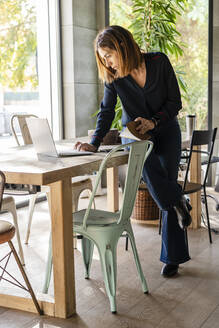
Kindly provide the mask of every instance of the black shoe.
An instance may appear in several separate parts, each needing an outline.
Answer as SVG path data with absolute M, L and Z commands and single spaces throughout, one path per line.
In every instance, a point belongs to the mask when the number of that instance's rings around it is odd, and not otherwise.
M 171 277 L 177 274 L 178 272 L 179 265 L 171 264 L 166 264 L 162 267 L 161 274 L 162 275 L 165 277 Z
M 191 224 L 192 220 L 191 216 L 189 212 L 190 212 L 192 208 L 190 204 L 186 198 L 184 197 L 186 196 L 182 196 L 178 204 L 179 205 L 174 206 L 174 208 L 176 212 L 178 220 L 178 223 L 181 229 L 183 229 L 187 227 Z

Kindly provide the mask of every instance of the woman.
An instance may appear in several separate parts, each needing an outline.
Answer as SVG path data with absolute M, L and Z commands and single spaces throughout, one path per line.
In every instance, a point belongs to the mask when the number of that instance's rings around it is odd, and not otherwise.
M 118 95 L 121 101 L 123 109 L 122 123 L 124 127 L 128 122 L 134 120 L 139 122 L 138 129 L 139 133 L 149 133 L 154 144 L 153 151 L 145 163 L 143 171 L 143 178 L 152 196 L 163 213 L 162 238 L 162 244 L 160 260 L 165 263 L 160 273 L 167 277 L 173 276 L 178 272 L 179 264 L 190 260 L 185 240 L 184 230 L 191 222 L 189 211 L 191 207 L 182 194 L 181 188 L 177 183 L 178 169 L 181 151 L 181 134 L 179 125 L 176 117 L 182 106 L 178 84 L 172 67 L 167 56 L 162 53 L 142 53 L 130 32 L 119 26 L 109 26 L 99 33 L 95 40 L 95 53 L 100 77 L 105 84 L 104 95 L 98 115 L 96 129 L 90 144 L 78 142 L 75 147 L 80 150 L 96 151 L 105 135 L 109 130 L 115 115 L 115 107 Z

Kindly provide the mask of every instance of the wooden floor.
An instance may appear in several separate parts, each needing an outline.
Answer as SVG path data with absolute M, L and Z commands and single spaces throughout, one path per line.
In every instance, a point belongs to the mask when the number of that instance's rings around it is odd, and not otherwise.
M 209 245 L 207 230 L 203 228 L 196 231 L 189 231 L 189 243 L 192 260 L 180 266 L 179 276 L 169 279 L 163 278 L 160 274 L 162 264 L 159 260 L 161 240 L 156 227 L 136 224 L 133 225 L 140 258 L 150 291 L 149 295 L 143 294 L 131 251 L 125 252 L 125 239 L 121 238 L 118 247 L 117 315 L 111 314 L 103 283 L 99 259 L 96 250 L 92 266 L 90 280 L 85 280 L 82 259 L 80 249 L 75 252 L 76 287 L 77 307 L 77 315 L 69 319 L 65 320 L 42 316 L 38 316 L 30 313 L 0 308 L 0 328 L 53 328 L 57 327 L 68 328 L 72 327 L 117 328 L 125 328 L 129 327 L 138 328 L 184 328 L 219 328 L 219 236 L 213 234 L 213 244 Z M 49 219 L 47 211 L 47 202 L 36 205 L 29 245 L 24 247 L 27 273 L 35 290 L 40 292 L 43 284 L 49 232 Z M 26 224 L 26 219 L 27 208 L 18 210 L 22 239 L 23 241 Z M 106 208 L 106 198 L 102 196 L 97 198 L 97 207 Z M 0 250 L 1 255 L 5 250 L 5 245 Z M 86 205 L 87 200 L 83 200 L 81 206 Z M 53 290 L 52 284 L 49 292 L 52 296 Z M 8 214 L 0 217 L 9 218 Z M 15 266 L 12 261 L 11 267 Z

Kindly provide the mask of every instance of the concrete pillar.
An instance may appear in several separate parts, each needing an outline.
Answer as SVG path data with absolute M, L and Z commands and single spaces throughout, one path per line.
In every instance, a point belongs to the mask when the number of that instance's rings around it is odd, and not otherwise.
M 99 88 L 99 84 L 93 46 L 93 41 L 99 29 L 104 27 L 105 23 L 105 0 L 61 0 L 61 24 L 62 46 L 63 89 L 64 105 L 64 137 L 69 138 L 87 135 L 88 129 L 94 128 L 95 120 L 90 117 L 99 107 L 99 101 L 98 96 Z

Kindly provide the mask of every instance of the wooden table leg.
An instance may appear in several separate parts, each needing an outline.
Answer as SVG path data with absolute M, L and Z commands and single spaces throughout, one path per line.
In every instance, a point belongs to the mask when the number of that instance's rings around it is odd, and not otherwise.
M 192 228 L 195 229 L 199 228 L 201 225 L 201 191 L 194 193 L 193 192 L 190 196 L 192 208 L 191 214 L 192 216 Z M 191 160 L 190 175 L 190 181 L 195 181 L 193 182 L 201 183 L 201 154 L 199 153 L 193 153 L 192 156 Z M 200 146 L 196 146 L 193 148 L 197 150 L 199 149 L 200 151 Z
M 118 182 L 118 167 L 111 167 L 106 170 L 107 178 L 107 207 L 109 211 L 115 212 L 119 210 L 119 201 Z
M 74 272 L 73 241 L 72 212 L 72 195 L 71 178 L 50 184 L 51 190 L 51 204 L 52 238 L 53 260 L 54 284 L 55 317 L 66 318 L 75 314 L 75 289 Z

